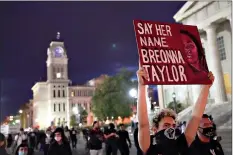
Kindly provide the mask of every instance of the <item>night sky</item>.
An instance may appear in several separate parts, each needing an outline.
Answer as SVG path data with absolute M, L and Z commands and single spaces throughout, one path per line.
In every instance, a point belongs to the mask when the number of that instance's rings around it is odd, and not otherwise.
M 182 6 L 186 2 L 154 2 L 0 2 L 0 81 L 1 110 L 0 116 L 4 117 L 11 114 L 16 114 L 20 105 L 28 101 L 32 96 L 31 87 L 39 80 L 46 80 L 46 67 L 47 49 L 51 40 L 55 38 L 58 31 L 61 33 L 61 38 L 64 39 L 69 59 L 69 77 L 75 84 L 83 84 L 88 80 L 97 77 L 102 74 L 114 74 L 122 67 L 126 67 L 131 70 L 136 71 L 138 64 L 138 57 L 136 43 L 133 26 L 133 20 L 137 19 L 158 21 L 175 23 L 173 16 Z

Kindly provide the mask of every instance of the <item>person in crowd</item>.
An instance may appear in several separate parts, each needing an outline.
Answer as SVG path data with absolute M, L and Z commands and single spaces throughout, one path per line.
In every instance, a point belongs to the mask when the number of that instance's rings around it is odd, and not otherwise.
M 118 135 L 116 133 L 117 131 L 115 130 L 115 126 L 112 122 L 111 124 L 110 122 L 109 127 L 106 131 L 105 129 L 104 135 L 105 141 L 106 147 L 105 145 L 106 151 L 106 155 L 117 155 L 117 149 L 118 151 L 117 145 L 117 141 Z
M 100 130 L 99 123 L 98 121 L 94 121 L 93 124 L 93 128 L 94 129 L 90 130 L 89 134 L 88 143 L 88 147 L 90 151 L 90 155 L 101 155 L 102 151 L 102 144 L 104 139 L 103 132 Z
M 46 131 L 42 130 L 40 132 L 40 137 L 39 141 L 40 145 L 40 151 L 43 151 L 44 149 L 46 137 L 47 137 L 45 132 Z
M 23 143 L 19 145 L 16 150 L 15 155 L 29 155 L 28 150 L 29 148 L 27 144 L 25 143 Z
M 8 155 L 7 150 L 6 152 L 6 147 L 7 143 L 6 145 L 6 140 L 5 136 L 1 133 L 0 134 L 0 155 Z
M 30 129 L 27 135 L 28 137 L 28 145 L 29 149 L 28 150 L 28 154 L 32 155 L 33 153 L 34 155 L 34 150 L 36 146 L 37 139 L 36 138 L 36 134 L 31 130 Z
M 176 121 L 176 115 L 174 111 L 169 109 L 163 109 L 156 115 L 155 120 L 157 131 L 155 135 L 155 143 L 151 144 L 148 116 L 146 100 L 146 87 L 143 80 L 149 80 L 148 74 L 145 69 L 140 66 L 139 70 L 137 71 L 138 81 L 138 106 L 137 104 L 138 114 L 139 131 L 138 135 L 140 148 L 141 148 L 144 154 L 149 155 L 176 155 L 181 154 L 186 151 L 193 141 L 194 141 L 198 127 L 205 109 L 209 93 L 210 88 L 214 80 L 214 77 L 211 72 L 207 75 L 212 82 L 210 85 L 203 85 L 199 96 L 192 112 L 193 112 L 190 120 L 184 133 L 175 140 L 175 130 L 176 124 L 175 119 Z
M 48 128 L 46 131 L 46 136 L 44 148 L 44 155 L 47 155 L 48 153 L 49 146 L 51 142 L 52 139 L 51 134 L 51 129 Z
M 71 136 L 70 131 L 67 125 L 64 129 L 64 133 L 69 143 L 70 143 L 71 139 Z
M 120 129 L 121 130 L 117 131 L 117 135 L 119 136 L 118 141 L 118 145 L 121 155 L 129 155 L 130 151 L 129 152 L 129 148 L 131 148 L 131 142 L 130 140 L 128 131 L 125 130 L 125 126 L 124 124 L 120 124 Z M 128 145 L 127 143 L 128 140 Z
M 138 138 L 138 121 L 136 124 L 136 127 L 133 134 L 134 138 L 134 143 L 137 150 L 137 155 L 143 155 L 143 153 L 139 145 Z
M 21 144 L 27 144 L 27 138 L 28 138 L 26 134 L 24 133 L 24 129 L 22 128 L 20 128 L 20 132 L 15 136 L 15 140 L 13 146 L 14 144 L 13 149 L 12 151 L 15 152 L 16 148 Z
M 34 132 L 36 135 L 36 147 L 35 147 L 38 151 L 38 147 L 40 142 L 40 133 L 38 129 L 36 128 L 35 127 Z
M 71 137 L 70 135 L 71 139 L 72 147 L 73 149 L 76 148 L 77 142 L 77 132 L 73 127 L 71 130 Z
M 56 129 L 53 134 L 55 134 L 51 136 L 54 137 L 55 140 L 51 143 L 48 151 L 48 155 L 72 155 L 72 153 L 70 145 L 67 139 L 64 134 L 64 130 L 61 128 L 56 128 Z
M 13 140 L 12 134 L 8 134 L 7 141 L 7 148 L 10 148 L 12 146 Z
M 209 116 L 206 114 L 205 113 L 202 117 L 201 121 L 198 128 L 197 135 L 194 141 L 188 150 L 188 155 L 224 155 L 221 145 L 218 141 L 212 139 L 215 134 L 215 130 L 213 126 L 213 123 Z

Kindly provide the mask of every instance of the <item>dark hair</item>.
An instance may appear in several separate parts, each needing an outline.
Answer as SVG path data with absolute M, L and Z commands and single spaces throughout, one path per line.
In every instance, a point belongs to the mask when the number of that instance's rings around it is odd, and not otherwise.
M 175 121 L 176 119 L 176 113 L 171 109 L 163 109 L 153 118 L 153 122 L 156 128 L 158 128 L 159 124 L 160 121 L 165 117 L 170 117 L 174 119 Z
M 93 124 L 93 128 L 95 124 L 99 122 L 98 121 L 94 121 Z
M 112 123 L 109 123 L 109 125 L 110 129 L 114 129 L 115 127 L 116 126 Z
M 201 65 L 204 69 L 208 70 L 207 67 L 208 69 L 207 64 L 205 59 L 205 55 L 204 50 L 197 39 L 196 38 L 196 37 L 189 32 L 185 30 L 180 30 L 180 34 L 181 33 L 188 36 L 193 41 L 197 48 L 198 54 L 198 58 Z
M 120 127 L 125 126 L 122 122 L 121 124 L 119 124 Z
M 24 128 L 20 128 L 20 131 L 24 131 Z
M 64 142 L 67 142 L 68 140 L 65 135 L 64 132 L 63 128 L 57 127 L 59 128 L 56 128 L 54 132 L 51 134 L 51 138 L 54 139 L 55 137 L 55 133 L 60 133 L 62 138 L 63 143 Z
M 18 154 L 20 147 L 25 147 L 29 148 L 29 146 L 27 144 L 23 143 L 19 145 L 16 150 L 15 155 L 19 155 Z

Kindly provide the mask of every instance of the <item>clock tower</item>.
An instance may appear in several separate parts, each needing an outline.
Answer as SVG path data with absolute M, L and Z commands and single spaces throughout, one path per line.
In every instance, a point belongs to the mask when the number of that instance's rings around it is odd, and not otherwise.
M 48 82 L 57 81 L 55 82 L 62 81 L 67 81 L 68 79 L 68 60 L 66 52 L 63 41 L 60 41 L 60 34 L 58 31 L 56 41 L 52 41 L 50 44 L 50 46 L 47 51 L 47 56 L 48 54 L 47 61 L 47 80 Z
M 61 125 L 65 126 L 69 126 L 69 109 L 68 92 L 68 88 L 70 81 L 68 77 L 68 62 L 67 53 L 65 48 L 64 43 L 60 38 L 60 34 L 58 31 L 56 38 L 56 39 L 51 42 L 49 47 L 47 50 L 47 75 L 48 97 L 49 107 L 48 105 L 49 112 L 49 116 L 52 124 L 53 122 L 54 124 L 59 126 Z

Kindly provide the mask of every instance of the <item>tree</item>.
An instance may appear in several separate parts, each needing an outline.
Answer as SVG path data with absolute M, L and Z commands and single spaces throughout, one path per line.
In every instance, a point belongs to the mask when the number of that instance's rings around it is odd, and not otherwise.
M 130 116 L 132 111 L 129 104 L 133 104 L 133 100 L 132 99 L 129 95 L 129 90 L 136 87 L 136 83 L 131 80 L 133 73 L 125 69 L 122 69 L 119 73 L 114 76 L 106 78 L 103 83 L 97 87 L 94 95 L 92 99 L 92 108 L 93 112 L 98 119 L 102 120 L 106 120 L 107 117 L 111 118 L 112 117 L 116 118 L 119 116 L 123 117 L 128 117 Z
M 176 112 L 177 114 L 186 108 L 181 102 L 177 101 L 176 102 L 176 103 L 173 102 L 175 101 L 173 101 L 169 103 L 167 107 L 174 110 L 175 112 L 175 104 L 176 104 Z
M 75 115 L 71 115 L 70 120 L 70 126 L 75 127 L 73 126 L 77 125 L 76 120 L 76 116 Z
M 88 114 L 86 110 L 84 110 L 84 108 L 80 114 L 80 122 L 83 123 L 87 123 L 87 118 Z

